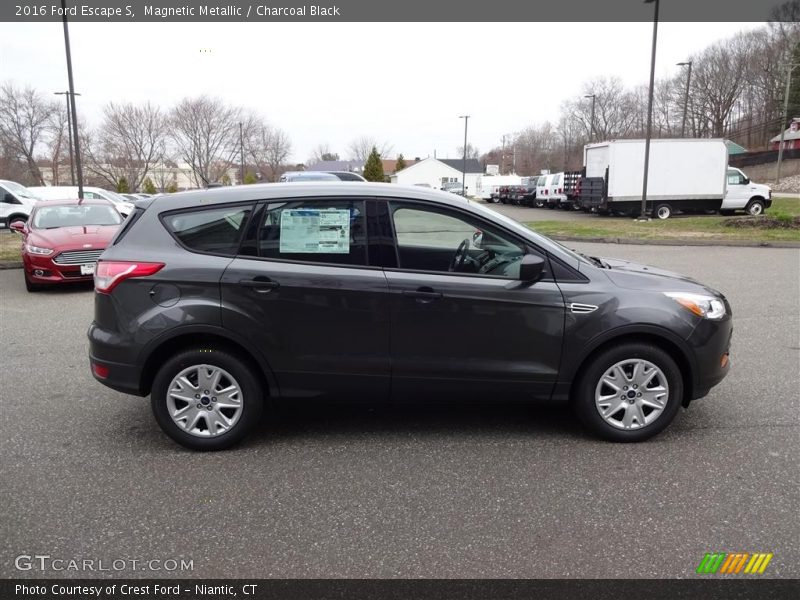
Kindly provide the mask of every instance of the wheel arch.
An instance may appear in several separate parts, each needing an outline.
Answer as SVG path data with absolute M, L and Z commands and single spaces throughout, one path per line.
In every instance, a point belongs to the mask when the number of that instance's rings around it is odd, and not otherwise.
M 190 328 L 185 328 L 166 338 L 160 338 L 151 343 L 143 352 L 142 369 L 140 377 L 139 388 L 143 395 L 149 395 L 159 367 L 170 357 L 186 348 L 208 346 L 227 351 L 240 357 L 250 365 L 264 386 L 267 397 L 274 397 L 278 395 L 279 389 L 273 373 L 265 359 L 246 342 L 232 335 L 226 330 L 220 328 L 197 330 Z
M 579 380 L 579 376 L 589 362 L 602 352 L 612 347 L 627 343 L 646 343 L 651 344 L 666 352 L 677 363 L 683 382 L 683 394 L 682 403 L 684 407 L 688 405 L 693 394 L 695 374 L 695 366 L 686 348 L 677 340 L 661 332 L 651 331 L 628 331 L 618 332 L 614 335 L 598 340 L 593 344 L 589 346 L 576 363 L 576 367 L 572 371 L 572 377 L 569 385 L 568 398 L 572 401 Z

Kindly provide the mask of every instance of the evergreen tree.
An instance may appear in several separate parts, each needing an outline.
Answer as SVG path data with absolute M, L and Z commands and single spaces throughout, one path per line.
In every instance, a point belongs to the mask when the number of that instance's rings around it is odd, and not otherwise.
M 176 182 L 173 180 L 166 188 L 166 193 L 175 193 L 179 190 L 178 189 Z
M 395 169 L 395 173 L 402 170 L 406 168 L 406 166 L 407 166 L 402 153 L 400 153 L 397 158 Z
M 245 175 L 243 182 L 245 184 L 253 184 L 258 182 L 256 181 L 258 181 L 256 177 L 253 173 L 248 171 Z
M 385 180 L 381 159 L 376 147 L 374 145 L 365 164 L 363 175 L 367 181 L 378 182 L 384 182 Z
M 144 193 L 151 194 L 157 194 L 157 189 L 150 178 L 146 177 L 143 183 L 142 188 Z
M 130 193 L 129 185 L 127 179 L 123 176 L 119 178 L 116 187 L 116 193 Z

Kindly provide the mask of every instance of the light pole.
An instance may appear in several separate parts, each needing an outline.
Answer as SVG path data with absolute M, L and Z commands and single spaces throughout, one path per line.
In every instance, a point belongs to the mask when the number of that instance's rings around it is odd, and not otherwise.
M 590 125 L 590 143 L 594 141 L 595 128 L 594 124 L 595 120 L 595 108 L 596 94 L 592 94 L 588 95 L 585 95 L 584 98 L 591 98 L 592 100 L 591 108 Z
M 786 84 L 783 115 L 780 134 L 779 149 L 776 172 L 776 185 L 780 182 L 785 132 L 788 118 L 788 106 L 791 83 L 792 73 L 794 69 L 800 67 L 800 63 L 790 63 L 786 65 L 787 72 L 786 79 Z
M 458 118 L 463 118 L 465 123 L 464 136 L 463 158 L 462 173 L 462 195 L 466 198 L 466 191 L 465 179 L 466 171 L 467 149 L 467 134 L 468 120 L 470 117 L 470 115 L 463 115 Z
M 677 63 L 676 66 L 688 66 L 687 77 L 684 101 L 683 114 L 681 133 L 681 138 L 685 138 L 685 132 L 687 120 L 688 106 L 691 79 L 693 60 L 684 62 Z
M 656 53 L 659 6 L 659 0 L 644 0 L 644 3 L 654 3 L 653 35 L 652 38 L 651 63 L 649 87 L 647 117 L 643 180 L 643 186 L 640 220 L 648 220 L 646 208 L 650 149 L 652 121 L 652 110 L 654 91 L 654 84 Z
M 55 92 L 54 95 L 64 95 L 67 103 L 67 116 L 68 136 L 69 150 L 70 172 L 71 185 L 75 186 L 75 176 L 73 158 L 73 141 L 71 123 L 71 117 L 70 113 L 71 109 L 70 92 L 68 90 L 63 92 Z M 74 94 L 78 96 L 82 94 L 78 93 Z
M 66 0 L 61 0 L 63 19 L 63 28 L 64 34 L 69 93 L 68 98 L 72 99 L 71 105 L 72 125 L 74 144 L 75 163 L 77 172 L 78 194 L 79 199 L 82 200 L 84 196 L 83 191 L 83 177 L 79 141 L 77 115 L 74 99 L 75 94 L 72 67 L 66 5 Z

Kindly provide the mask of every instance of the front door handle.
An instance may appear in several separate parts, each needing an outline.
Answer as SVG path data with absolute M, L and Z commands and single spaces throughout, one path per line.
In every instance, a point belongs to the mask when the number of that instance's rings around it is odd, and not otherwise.
M 419 288 L 416 290 L 404 290 L 400 293 L 405 297 L 414 298 L 419 303 L 426 304 L 442 298 L 443 296 L 442 292 L 437 292 L 432 288 L 425 286 Z
M 276 281 L 274 281 L 267 277 L 259 276 L 252 279 L 241 279 L 238 283 L 242 286 L 252 288 L 254 292 L 262 293 L 266 293 L 278 288 L 281 285 Z

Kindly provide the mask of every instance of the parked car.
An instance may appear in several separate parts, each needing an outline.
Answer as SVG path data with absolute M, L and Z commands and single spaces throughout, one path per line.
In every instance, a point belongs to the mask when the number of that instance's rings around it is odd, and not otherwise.
M 350 172 L 346 171 L 327 171 L 325 172 L 334 175 L 338 178 L 343 181 L 359 181 L 363 182 L 367 181 L 364 177 L 357 173 Z
M 541 201 L 541 205 L 551 209 L 556 208 L 560 203 L 560 199 L 554 195 L 554 191 L 557 187 L 555 183 L 557 179 L 558 174 L 547 174 L 538 178 L 536 188 L 536 198 Z
M 287 171 L 279 177 L 279 182 L 291 182 L 314 181 L 342 181 L 339 177 L 332 173 L 313 171 Z
M 117 193 L 97 187 L 89 186 L 84 186 L 84 199 L 102 199 L 112 203 L 122 216 L 127 217 L 133 209 L 133 203 L 126 198 Z M 43 200 L 47 201 L 51 200 L 74 199 L 78 198 L 78 186 L 43 186 L 29 188 L 32 192 Z
M 16 182 L 5 180 L 0 180 L 0 226 L 9 227 L 13 223 L 17 222 L 24 223 L 28 218 L 32 209 L 39 199 L 36 195 L 27 188 Z
M 460 182 L 443 182 L 440 190 L 447 192 L 452 193 L 459 195 L 463 195 L 463 184 Z
M 632 442 L 647 439 L 666 428 L 681 407 L 704 395 L 728 373 L 732 323 L 730 304 L 721 293 L 688 278 L 655 267 L 579 254 L 478 203 L 467 203 L 445 192 L 389 184 L 320 182 L 303 185 L 251 185 L 175 194 L 140 203 L 96 265 L 94 321 L 88 330 L 91 372 L 105 386 L 130 394 L 148 396 L 158 425 L 176 442 L 193 449 L 222 449 L 239 441 L 258 424 L 264 403 L 369 399 L 373 402 L 522 400 L 571 403 L 581 421 L 593 432 L 610 440 Z
M 30 293 L 51 285 L 92 280 L 96 261 L 108 244 L 122 222 L 121 214 L 106 200 L 81 200 L 73 199 L 37 203 L 27 223 L 16 221 L 10 226 L 22 235 L 22 250 L 23 274 L 26 287 Z

